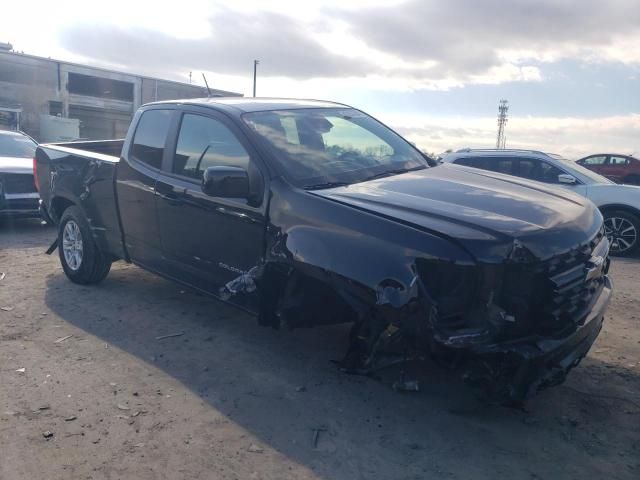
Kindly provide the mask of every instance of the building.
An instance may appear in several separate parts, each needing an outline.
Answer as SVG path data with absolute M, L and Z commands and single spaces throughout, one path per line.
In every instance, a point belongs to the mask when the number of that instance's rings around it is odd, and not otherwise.
M 206 87 L 110 70 L 13 52 L 11 45 L 0 43 L 0 129 L 20 129 L 41 142 L 87 139 L 97 140 L 124 137 L 134 113 L 140 105 L 155 101 L 183 98 L 197 98 L 211 96 L 242 96 L 234 92 L 212 89 L 208 92 Z

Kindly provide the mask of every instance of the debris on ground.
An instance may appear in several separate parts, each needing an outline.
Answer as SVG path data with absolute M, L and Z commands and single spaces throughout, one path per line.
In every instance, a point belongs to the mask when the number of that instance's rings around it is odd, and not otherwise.
M 263 448 L 257 445 L 253 444 L 252 444 L 248 447 L 248 451 L 254 453 L 261 453 L 265 450 Z
M 312 428 L 313 434 L 312 445 L 313 443 L 313 448 L 317 448 L 320 432 L 324 432 L 328 431 L 327 427 L 325 426 L 318 426 L 320 427 L 316 427 Z
M 24 368 L 19 368 L 15 370 L 16 372 L 21 373 L 25 373 L 26 371 L 27 370 L 23 367 Z
M 174 333 L 160 336 L 156 337 L 156 340 L 160 340 L 168 338 L 177 337 L 184 335 L 184 332 L 177 332 L 179 333 Z
M 68 335 L 57 339 L 54 343 L 60 343 L 74 336 L 72 335 Z
M 78 418 L 74 415 L 73 415 L 66 417 L 64 420 L 68 422 L 76 420 Z
M 130 407 L 124 404 L 119 404 L 118 403 L 117 408 L 124 411 L 130 410 Z
M 4 272 L 0 272 L 0 280 L 2 280 L 6 277 L 6 273 Z
M 0 310 L 7 312 L 12 312 L 10 311 L 14 310 L 14 307 L 10 306 L 2 306 L 4 307 L 0 307 Z
M 52 438 L 54 435 L 54 433 L 50 431 L 46 431 L 42 433 L 43 437 L 48 440 Z

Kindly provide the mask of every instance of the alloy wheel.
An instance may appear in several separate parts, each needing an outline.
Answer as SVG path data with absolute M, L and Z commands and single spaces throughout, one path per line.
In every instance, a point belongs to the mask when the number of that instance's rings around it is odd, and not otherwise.
M 638 233 L 633 223 L 626 218 L 618 217 L 609 217 L 604 220 L 605 233 L 610 241 L 612 252 L 621 253 L 629 250 L 634 247 L 637 241 L 637 237 Z
M 81 266 L 83 255 L 83 245 L 82 236 L 78 225 L 74 220 L 70 220 L 64 225 L 62 244 L 63 253 L 68 267 L 73 271 L 77 271 Z

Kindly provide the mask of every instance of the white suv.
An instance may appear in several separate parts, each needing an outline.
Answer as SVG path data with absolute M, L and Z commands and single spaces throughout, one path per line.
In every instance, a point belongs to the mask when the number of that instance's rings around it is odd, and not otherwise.
M 455 152 L 443 154 L 438 160 L 444 162 L 502 173 L 549 184 L 554 184 L 574 191 L 593 201 L 604 215 L 606 233 L 610 240 L 612 254 L 624 257 L 635 252 L 640 245 L 640 186 L 618 185 L 602 176 L 558 155 L 528 150 L 506 150 L 465 149 Z

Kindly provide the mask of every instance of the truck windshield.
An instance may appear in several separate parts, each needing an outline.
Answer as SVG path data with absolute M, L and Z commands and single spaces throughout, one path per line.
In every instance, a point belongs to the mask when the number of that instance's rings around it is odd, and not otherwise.
M 297 186 L 309 189 L 356 183 L 381 177 L 429 167 L 426 159 L 408 142 L 372 118 L 356 110 L 347 108 L 314 108 L 247 113 L 243 117 L 244 122 L 261 137 L 265 140 L 288 179 Z
M 33 158 L 37 145 L 32 140 L 25 136 L 18 133 L 0 133 L 0 157 L 10 157 Z

